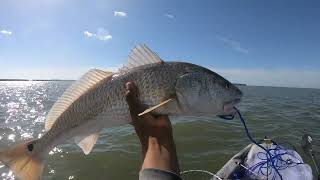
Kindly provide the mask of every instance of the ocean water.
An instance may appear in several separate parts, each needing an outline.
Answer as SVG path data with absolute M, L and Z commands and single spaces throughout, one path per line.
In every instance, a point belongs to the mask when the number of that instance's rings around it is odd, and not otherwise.
M 242 101 L 238 107 L 242 112 L 252 135 L 257 139 L 267 136 L 288 147 L 293 148 L 302 153 L 300 146 L 301 137 L 305 132 L 313 135 L 315 139 L 320 140 L 320 89 L 308 89 L 265 87 L 241 86 L 244 96 Z M 59 146 L 51 151 L 43 175 L 43 179 L 133 179 L 137 179 L 141 163 L 141 153 L 139 143 L 131 125 L 103 130 L 97 143 L 90 155 L 84 155 L 78 147 L 72 143 Z M 214 117 L 181 118 L 171 117 L 173 124 L 174 136 L 181 170 L 200 169 L 215 172 L 232 156 L 247 145 L 249 141 L 244 132 L 244 128 L 238 119 L 227 121 Z M 0 82 L 0 149 L 35 138 L 41 137 L 44 132 L 44 125 L 45 117 L 52 105 L 68 86 L 72 82 L 24 82 Z M 5 167 L 0 165 L 0 179 L 14 179 L 12 173 Z M 310 160 L 306 158 L 306 162 L 311 164 Z

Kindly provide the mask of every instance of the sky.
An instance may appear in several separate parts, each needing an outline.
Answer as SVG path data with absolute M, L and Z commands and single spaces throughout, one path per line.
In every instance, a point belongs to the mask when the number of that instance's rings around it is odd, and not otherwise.
M 98 68 L 114 70 L 126 63 L 127 56 L 132 48 L 139 43 L 143 43 L 156 52 L 166 61 L 183 61 L 197 64 L 212 69 L 234 83 L 244 83 L 250 85 L 320 88 L 320 1 L 275 0 L 263 1 L 247 0 L 240 1 L 204 0 L 200 1 L 184 0 L 88 0 L 1 0 L 0 5 L 0 78 L 53 79 L 77 79 L 90 68 Z

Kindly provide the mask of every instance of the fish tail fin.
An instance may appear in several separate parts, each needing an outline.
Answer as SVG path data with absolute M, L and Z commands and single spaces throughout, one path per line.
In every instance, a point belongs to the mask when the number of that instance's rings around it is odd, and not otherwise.
M 4 165 L 8 166 L 15 176 L 22 180 L 39 180 L 41 176 L 43 170 L 44 164 L 44 160 L 41 160 L 41 159 L 39 155 L 35 153 L 34 148 L 34 142 L 36 141 L 33 141 L 23 144 L 16 145 L 15 147 L 7 149 L 7 150 L 0 151 L 0 160 Z

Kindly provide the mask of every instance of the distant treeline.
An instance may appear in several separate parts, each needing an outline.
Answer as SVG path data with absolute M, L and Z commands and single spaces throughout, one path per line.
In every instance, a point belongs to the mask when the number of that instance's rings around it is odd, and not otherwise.
M 234 83 L 233 82 L 234 85 L 241 86 L 246 86 L 246 84 Z

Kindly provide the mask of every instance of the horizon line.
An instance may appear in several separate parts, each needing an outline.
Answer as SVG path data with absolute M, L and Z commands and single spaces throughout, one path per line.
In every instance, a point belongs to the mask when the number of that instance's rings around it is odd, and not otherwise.
M 10 79 L 1 79 L 0 77 L 0 82 L 4 82 L 13 81 L 13 82 L 18 81 L 37 81 L 35 82 L 44 81 L 77 81 L 77 79 L 20 79 L 16 78 Z M 286 86 L 282 86 L 266 85 L 255 85 L 243 83 L 232 83 L 232 84 L 240 86 L 246 86 L 263 87 L 267 87 L 284 88 L 289 88 L 306 89 L 315 89 L 319 90 L 320 88 L 310 87 L 298 87 Z

